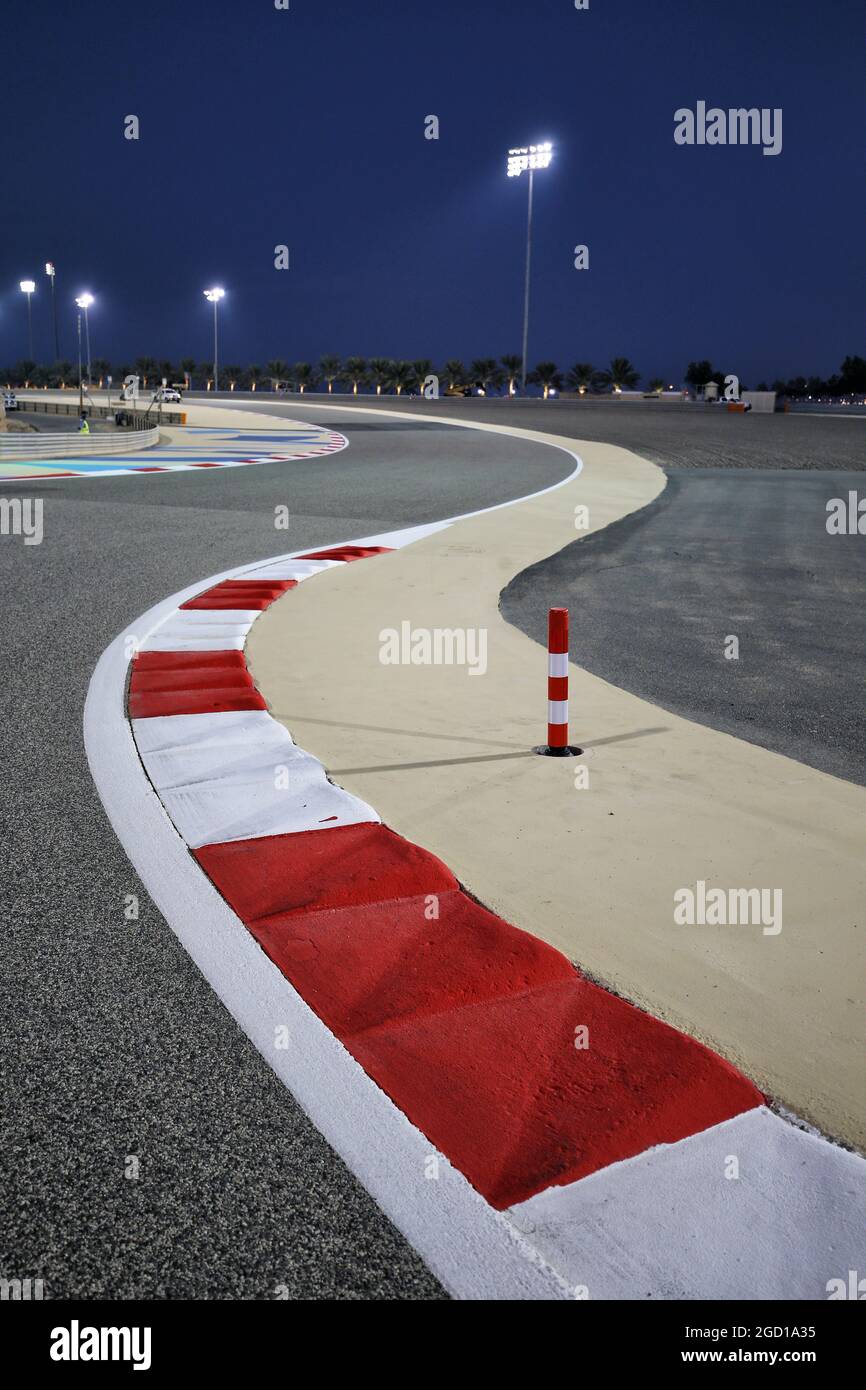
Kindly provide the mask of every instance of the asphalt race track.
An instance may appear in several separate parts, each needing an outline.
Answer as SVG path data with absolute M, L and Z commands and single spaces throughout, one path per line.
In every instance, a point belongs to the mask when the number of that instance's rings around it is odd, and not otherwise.
M 145 894 L 104 814 L 89 772 L 82 740 L 82 711 L 90 677 L 101 652 L 128 621 L 179 588 L 229 566 L 481 507 L 552 484 L 573 469 L 571 457 L 543 447 L 437 426 L 424 429 L 338 416 L 328 419 L 350 436 L 350 448 L 330 458 L 240 469 L 3 486 L 3 496 L 43 497 L 45 537 L 40 547 L 4 535 L 0 555 L 3 571 L 4 881 L 5 963 L 2 1008 L 7 1068 L 4 1135 L 0 1160 L 6 1203 L 0 1269 L 45 1279 L 45 1298 L 268 1298 L 281 1285 L 292 1299 L 444 1297 L 433 1277 L 331 1150 L 217 999 Z M 139 895 L 141 920 L 133 926 L 123 918 L 125 894 Z M 290 506 L 290 530 L 274 530 L 274 507 Z M 124 1176 L 128 1154 L 141 1157 L 137 1182 Z

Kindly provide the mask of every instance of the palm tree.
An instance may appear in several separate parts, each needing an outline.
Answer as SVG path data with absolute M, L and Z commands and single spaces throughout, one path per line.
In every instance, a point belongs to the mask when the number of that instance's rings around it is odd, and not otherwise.
M 388 374 L 388 384 L 394 388 L 399 397 L 403 390 L 413 385 L 416 379 L 413 367 L 409 362 L 403 361 L 391 362 Z
M 205 383 L 205 389 L 209 390 L 212 384 L 213 366 L 213 362 L 201 362 L 198 367 L 198 374 Z
M 518 374 L 522 369 L 522 357 L 515 355 L 505 355 L 500 360 L 501 364 L 506 370 L 508 381 L 508 393 L 510 397 L 516 394 L 516 379 Z
M 473 379 L 482 389 L 486 393 L 490 386 L 501 386 L 503 378 L 503 374 L 495 359 L 476 359 L 471 363 L 470 372 Z
M 433 375 L 433 365 L 431 359 L 420 359 L 413 361 L 411 365 L 413 369 L 417 383 L 422 386 L 428 376 Z
M 135 363 L 136 372 L 141 376 L 143 388 L 147 388 L 148 375 L 152 377 L 157 373 L 157 364 L 154 358 L 147 356 L 138 358 Z
M 568 371 L 566 380 L 569 387 L 578 391 L 580 395 L 584 395 L 593 386 L 596 374 L 592 364 L 577 362 Z
M 335 355 L 325 355 L 320 360 L 318 369 L 319 375 L 327 382 L 328 390 L 328 394 L 332 394 L 334 380 L 340 376 L 341 372 L 341 359 Z
M 184 376 L 187 390 L 192 389 L 192 376 L 196 368 L 196 361 L 192 358 L 188 357 L 181 360 L 180 366 Z
M 711 362 L 706 359 L 689 362 L 684 378 L 686 383 L 697 388 L 701 388 L 714 378 L 715 374 Z
M 445 362 L 444 367 L 448 389 L 459 387 L 465 384 L 466 373 L 463 361 L 452 359 Z
M 230 390 L 234 391 L 240 382 L 242 386 L 242 381 L 244 373 L 244 368 L 238 364 L 234 366 L 229 366 L 224 369 L 228 377 Z
M 312 384 L 314 380 L 314 372 L 311 364 L 304 362 L 300 362 L 295 364 L 292 370 L 292 378 L 297 384 L 302 395 L 306 388 Z
M 65 387 L 66 382 L 70 380 L 73 372 L 72 364 L 66 360 L 60 360 L 54 364 L 52 375 L 61 387 Z
M 267 372 L 271 382 L 271 389 L 275 390 L 277 385 L 289 377 L 290 370 L 288 364 L 282 360 L 278 359 L 267 363 Z
M 649 383 L 648 390 L 661 394 L 664 389 L 665 383 L 663 379 L 659 378 L 653 378 Z
M 158 371 L 160 378 L 165 378 L 166 382 L 170 385 L 175 375 L 175 371 L 173 363 L 166 360 L 159 362 Z
M 250 382 L 250 387 L 253 392 L 256 392 L 258 382 L 262 376 L 262 369 L 257 365 L 250 365 L 247 369 L 247 376 Z
M 392 364 L 389 358 L 374 358 L 370 360 L 369 367 L 370 373 L 376 388 L 376 394 L 380 396 L 383 387 L 389 380 Z
M 353 356 L 346 359 L 343 371 L 343 378 L 351 384 L 354 396 L 358 394 L 359 386 L 366 378 L 367 366 L 366 361 L 363 357 Z
M 98 380 L 99 387 L 102 388 L 105 377 L 112 373 L 112 364 L 106 359 L 95 359 L 92 363 L 92 368 Z
M 561 390 L 561 375 L 554 362 L 540 362 L 535 368 L 528 379 L 542 386 L 544 400 L 548 399 L 551 390 Z
M 633 389 L 637 385 L 640 378 L 638 372 L 627 358 L 618 357 L 611 360 L 610 366 L 603 374 L 603 380 L 613 387 L 614 391 L 618 393 L 623 389 Z

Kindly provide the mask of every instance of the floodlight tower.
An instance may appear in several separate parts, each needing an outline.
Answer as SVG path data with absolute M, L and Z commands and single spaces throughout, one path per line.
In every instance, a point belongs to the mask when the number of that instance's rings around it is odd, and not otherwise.
M 529 172 L 526 259 L 525 275 L 521 387 L 522 393 L 526 391 L 530 289 L 532 219 L 534 178 L 535 170 L 549 167 L 553 156 L 553 144 L 548 143 L 513 148 L 508 151 L 507 175 L 511 178 L 519 177 L 523 172 Z
M 36 288 L 36 283 L 32 279 L 20 280 L 20 289 L 27 297 L 28 321 L 29 357 L 30 362 L 34 361 L 33 352 L 32 311 L 31 299 L 32 301 L 32 295 Z
M 213 303 L 214 313 L 214 393 L 218 392 L 218 304 L 225 295 L 225 290 L 220 287 L 214 287 L 203 292 L 206 299 Z
M 88 311 L 94 300 L 93 295 L 88 292 L 84 292 L 76 298 L 76 304 L 80 310 L 84 311 L 86 349 L 87 383 L 89 388 L 91 384 L 91 360 L 89 330 L 89 316 Z M 79 316 L 79 339 L 80 337 L 80 314 Z
M 56 295 L 56 272 L 54 263 L 49 261 L 45 263 L 45 273 L 49 278 L 51 283 L 55 346 L 55 361 L 59 362 L 60 356 L 59 336 L 57 310 Z

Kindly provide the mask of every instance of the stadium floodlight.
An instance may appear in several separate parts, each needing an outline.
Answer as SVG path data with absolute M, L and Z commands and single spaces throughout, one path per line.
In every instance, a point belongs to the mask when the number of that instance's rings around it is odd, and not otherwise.
M 551 142 L 540 145 L 534 145 L 512 148 L 508 153 L 508 159 L 507 172 L 509 177 L 517 177 L 524 171 L 546 168 L 550 165 L 553 155 L 553 147 Z
M 550 142 L 511 148 L 508 153 L 507 174 L 509 178 L 516 178 L 525 172 L 529 172 L 526 259 L 525 276 L 521 387 L 522 393 L 526 391 L 530 287 L 532 219 L 534 176 L 535 170 L 549 168 L 553 158 L 553 146 Z
M 214 392 L 218 392 L 218 305 L 221 299 L 225 297 L 225 290 L 220 287 L 213 287 L 203 292 L 206 299 L 213 304 L 214 310 L 214 361 L 213 365 L 214 375 Z

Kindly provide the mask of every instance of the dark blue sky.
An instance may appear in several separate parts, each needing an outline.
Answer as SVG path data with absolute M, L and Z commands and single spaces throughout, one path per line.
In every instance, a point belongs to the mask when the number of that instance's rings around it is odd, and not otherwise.
M 210 312 L 201 290 L 216 281 L 228 291 L 221 309 L 223 363 L 314 360 L 324 353 L 467 359 L 520 351 L 526 187 L 504 176 L 507 146 L 545 137 L 557 143 L 555 165 L 537 176 L 531 360 L 606 362 L 613 354 L 630 356 L 642 374 L 680 381 L 689 358 L 707 357 L 753 384 L 762 377 L 834 370 L 847 352 L 866 352 L 866 257 L 863 128 L 866 11 L 860 0 L 737 0 L 708 6 L 688 0 L 590 0 L 589 12 L 576 12 L 572 0 L 439 0 L 433 5 L 384 0 L 293 0 L 287 13 L 268 0 L 156 0 L 145 7 L 83 2 L 6 8 L 2 90 L 4 218 L 0 249 L 0 363 L 26 355 L 26 314 L 18 280 L 33 275 L 37 358 L 53 358 L 45 259 L 57 264 L 63 353 L 73 356 L 73 294 L 90 288 L 92 356 L 126 360 L 138 355 L 211 357 Z M 783 107 L 784 147 L 774 159 L 756 147 L 680 148 L 673 142 L 674 110 L 701 100 L 722 107 Z M 424 117 L 434 112 L 442 122 L 439 142 L 424 140 Z M 592 268 L 574 271 L 572 247 L 588 243 Z M 292 269 L 272 268 L 276 243 L 290 246 Z M 140 116 L 141 140 L 123 139 L 123 117 Z

